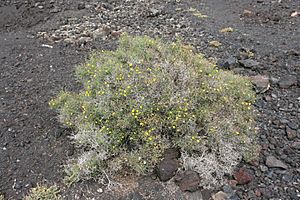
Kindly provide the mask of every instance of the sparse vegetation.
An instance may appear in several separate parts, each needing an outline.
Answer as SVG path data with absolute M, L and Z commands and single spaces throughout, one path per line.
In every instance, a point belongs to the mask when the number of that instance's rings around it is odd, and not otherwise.
M 214 40 L 209 42 L 210 46 L 217 48 L 221 46 L 222 44 L 218 41 Z
M 190 12 L 195 16 L 199 18 L 208 18 L 208 16 L 203 14 L 198 10 L 194 8 L 190 8 L 186 11 Z
M 24 200 L 62 200 L 62 199 L 59 194 L 59 189 L 55 186 L 50 186 L 50 187 L 43 185 L 39 185 L 36 187 L 31 189 L 30 193 L 26 196 L 25 196 Z
M 229 27 L 225 28 L 224 28 L 219 31 L 222 33 L 227 33 L 232 32 L 235 30 L 233 28 Z
M 66 181 L 70 184 L 79 180 L 94 178 L 100 180 L 107 180 L 107 174 L 113 174 L 128 169 L 138 174 L 144 174 L 152 171 L 161 158 L 163 151 L 169 147 L 179 147 L 183 155 L 184 167 L 196 170 L 203 179 L 204 186 L 221 184 L 225 173 L 230 173 L 244 154 L 248 156 L 255 138 L 255 133 L 253 129 L 254 113 L 251 105 L 256 98 L 251 88 L 251 84 L 247 79 L 227 71 L 221 71 L 199 54 L 194 53 L 191 47 L 184 45 L 180 42 L 172 43 L 165 43 L 158 39 L 152 39 L 148 37 L 131 37 L 124 34 L 120 40 L 119 48 L 115 51 L 104 51 L 93 54 L 87 62 L 77 68 L 77 75 L 85 87 L 78 93 L 62 92 L 54 99 L 49 102 L 51 106 L 59 111 L 59 118 L 66 126 L 73 127 L 76 131 L 72 138 L 79 147 L 83 147 L 85 151 L 79 159 L 70 161 L 66 169 L 67 175 Z

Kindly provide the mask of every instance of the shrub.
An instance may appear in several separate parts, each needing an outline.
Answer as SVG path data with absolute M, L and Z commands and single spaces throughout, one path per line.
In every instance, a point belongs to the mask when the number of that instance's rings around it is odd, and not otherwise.
M 254 113 L 251 105 L 255 97 L 248 79 L 234 74 L 228 71 L 222 71 L 218 69 L 201 55 L 194 52 L 192 47 L 184 45 L 180 42 L 170 43 L 165 43 L 158 39 L 153 39 L 145 36 L 135 37 L 123 35 L 120 40 L 119 48 L 115 51 L 103 51 L 93 54 L 87 62 L 76 69 L 77 76 L 85 88 L 78 93 L 62 92 L 54 99 L 50 101 L 50 105 L 59 111 L 59 116 L 62 123 L 77 130 L 72 137 L 76 144 L 86 150 L 80 158 L 69 163 L 67 180 L 72 183 L 82 179 L 100 177 L 107 173 L 113 174 L 127 168 L 138 174 L 144 174 L 152 171 L 154 167 L 160 160 L 165 149 L 171 147 L 179 147 L 184 154 L 184 167 L 196 169 L 207 182 L 207 186 L 211 180 L 215 184 L 220 183 L 225 173 L 230 173 L 234 167 L 245 153 L 249 151 L 255 135 L 253 128 Z
M 31 189 L 30 193 L 23 199 L 26 200 L 60 200 L 62 199 L 59 194 L 59 189 L 55 186 L 51 186 L 49 187 L 41 185 L 39 185 L 36 187 Z

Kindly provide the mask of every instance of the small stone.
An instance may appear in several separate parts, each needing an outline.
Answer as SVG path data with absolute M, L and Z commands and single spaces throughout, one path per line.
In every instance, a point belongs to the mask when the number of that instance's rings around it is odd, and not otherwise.
M 140 200 L 144 198 L 143 197 L 140 193 L 141 192 L 135 191 L 134 191 L 130 193 L 125 197 L 128 197 L 124 199 L 136 200 Z
M 268 168 L 264 165 L 260 165 L 260 169 L 263 173 L 264 172 L 268 171 Z
M 68 38 L 67 38 L 63 40 L 65 41 L 63 42 L 70 43 L 75 43 L 74 39 Z
M 237 67 L 237 59 L 233 57 L 231 57 L 227 58 L 224 62 L 224 63 L 221 64 L 223 68 L 224 67 L 226 69 L 232 69 L 236 67 Z
M 235 74 L 242 74 L 243 73 L 245 69 L 243 68 L 234 68 L 233 71 Z
M 270 77 L 270 81 L 272 85 L 277 85 L 279 81 L 279 79 L 275 77 L 271 76 Z
M 112 37 L 118 38 L 122 33 L 121 31 L 112 31 L 111 34 Z
M 211 46 L 217 48 L 221 46 L 222 45 L 219 41 L 213 40 L 215 41 L 210 41 L 209 44 Z
M 203 200 L 211 200 L 212 194 L 213 194 L 213 190 L 207 189 L 202 189 L 201 192 Z
M 256 92 L 259 93 L 263 93 L 267 91 L 270 87 L 270 85 L 269 78 L 267 76 L 259 75 L 255 75 L 257 76 L 252 76 L 251 75 L 250 80 L 255 87 Z
M 268 156 L 266 159 L 266 165 L 271 168 L 277 168 L 288 169 L 288 166 L 284 163 L 273 156 Z
M 223 192 L 224 192 L 231 195 L 234 194 L 234 190 L 233 189 L 230 185 L 227 184 L 222 187 Z
M 235 186 L 239 183 L 235 180 L 229 180 L 228 183 L 231 187 L 237 187 Z
M 292 148 L 300 150 L 300 141 L 295 141 L 297 142 L 293 142 L 291 145 Z
M 61 9 L 57 7 L 53 8 L 51 11 L 50 9 L 50 13 L 57 13 L 61 11 Z
M 163 181 L 167 181 L 171 179 L 175 174 L 178 169 L 179 165 L 178 161 L 174 159 L 164 159 L 158 164 L 157 169 L 157 174 L 160 180 Z
M 17 190 L 20 190 L 22 187 L 22 182 L 16 182 L 13 188 Z
M 293 140 L 295 137 L 296 139 L 297 133 L 298 132 L 292 129 L 288 126 L 286 126 L 286 131 L 287 137 L 289 140 Z
M 239 196 L 237 194 L 233 194 L 226 199 L 228 200 L 241 200 Z
M 263 197 L 267 198 L 265 199 L 270 199 L 272 196 L 272 191 L 270 189 L 266 188 L 261 188 L 260 190 L 262 195 L 263 195 Z
M 268 95 L 264 97 L 264 100 L 268 102 L 272 100 L 272 97 L 269 95 Z
M 295 11 L 291 13 L 291 17 L 295 17 L 299 15 L 300 13 L 296 11 Z
M 78 40 L 78 41 L 80 44 L 84 44 L 93 40 L 89 37 L 80 37 Z
M 296 130 L 298 129 L 298 124 L 292 122 L 288 122 L 287 124 L 291 129 Z
M 100 28 L 96 29 L 95 32 L 94 30 L 92 34 L 94 39 L 104 36 L 105 34 L 104 30 Z
M 97 189 L 98 194 L 99 193 L 102 193 L 104 191 L 102 190 L 104 189 L 101 188 Z
M 80 10 L 85 9 L 85 7 L 86 7 L 84 2 L 80 2 L 82 3 L 79 3 L 77 7 L 79 11 Z
M 219 192 L 213 195 L 212 198 L 214 200 L 225 200 L 230 196 L 224 192 L 220 191 Z
M 273 93 L 271 95 L 272 98 L 277 99 L 277 95 Z
M 279 120 L 280 124 L 283 125 L 287 124 L 289 121 L 286 119 L 283 118 Z
M 295 56 L 299 56 L 300 55 L 300 51 L 294 50 L 296 49 L 292 49 L 287 52 L 289 56 L 290 55 Z
M 150 8 L 149 12 L 150 12 L 148 16 L 150 17 L 154 17 L 159 15 L 161 12 L 160 10 L 154 8 Z
M 56 42 L 54 41 L 59 41 L 61 38 L 58 36 L 54 34 L 52 36 L 51 34 L 50 40 Z
M 241 185 L 250 183 L 252 181 L 252 177 L 247 170 L 248 169 L 242 168 L 238 169 L 240 170 L 234 172 L 233 175 L 233 176 L 237 182 L 237 183 Z
M 296 77 L 291 75 L 288 75 L 283 77 L 279 80 L 278 84 L 280 88 L 285 89 L 286 89 L 292 86 L 297 85 L 297 79 Z
M 28 81 L 26 82 L 30 83 L 34 80 L 31 78 L 26 80 Z
M 255 194 L 257 197 L 261 197 L 262 195 L 261 191 L 259 190 L 261 189 L 255 189 Z
M 290 174 L 286 174 L 282 176 L 282 180 L 288 182 L 293 182 L 294 177 L 292 177 L 294 176 Z
M 240 60 L 239 62 L 243 67 L 248 68 L 250 69 L 255 68 L 258 66 L 259 66 L 260 63 L 252 59 L 246 59 L 244 60 Z
M 179 186 L 182 191 L 187 191 L 192 192 L 196 191 L 199 187 L 200 182 L 200 178 L 197 172 L 190 170 L 188 170 L 183 173 L 176 176 L 175 179 L 175 183 Z
M 70 156 L 74 155 L 75 148 L 73 147 L 75 146 L 70 146 L 67 150 L 66 154 L 68 155 L 66 156 Z
M 253 14 L 253 12 L 248 10 L 244 10 L 243 12 L 243 16 L 247 17 L 251 17 Z
M 198 190 L 194 192 L 186 192 L 184 193 L 185 199 L 192 200 L 206 200 L 203 196 L 201 191 Z

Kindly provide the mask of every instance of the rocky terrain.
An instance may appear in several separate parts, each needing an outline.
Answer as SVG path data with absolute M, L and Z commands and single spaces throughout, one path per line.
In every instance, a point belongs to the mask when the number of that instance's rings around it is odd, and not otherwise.
M 294 0 L 233 0 L 229 1 L 219 0 L 104 0 L 100 1 L 94 0 L 81 1 L 77 0 L 0 0 L 0 95 L 1 102 L 0 113 L 0 192 L 8 199 L 22 199 L 29 189 L 40 183 L 60 185 L 64 199 L 212 199 L 216 200 L 229 199 L 289 199 L 293 200 L 300 199 L 300 0 Z M 77 91 L 80 87 L 74 77 L 74 66 L 83 62 L 90 52 L 103 49 L 111 50 L 116 48 L 119 35 L 124 32 L 134 35 L 147 35 L 172 40 L 180 38 L 210 59 L 218 63 L 220 68 L 250 77 L 258 94 L 258 99 L 254 106 L 259 112 L 257 119 L 257 129 L 260 147 L 260 159 L 249 164 L 241 162 L 235 173 L 228 177 L 228 184 L 215 190 L 199 189 L 194 192 L 182 192 L 173 180 L 166 182 L 160 182 L 154 177 L 135 178 L 126 176 L 117 190 L 109 191 L 92 181 L 77 184 L 69 188 L 63 186 L 62 178 L 64 173 L 63 166 L 66 160 L 75 156 L 77 152 L 68 138 L 71 131 L 61 126 L 57 119 L 57 113 L 49 109 L 48 102 L 62 89 Z M 182 189 L 191 183 L 182 181 L 179 185 Z

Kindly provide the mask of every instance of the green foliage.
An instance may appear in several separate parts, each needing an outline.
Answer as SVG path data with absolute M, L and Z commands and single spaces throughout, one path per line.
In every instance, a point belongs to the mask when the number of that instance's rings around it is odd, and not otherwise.
M 36 187 L 31 189 L 30 193 L 23 199 L 26 200 L 60 200 L 62 199 L 59 194 L 59 189 L 55 186 L 51 186 L 49 187 L 45 186 L 39 185 Z
M 61 123 L 76 129 L 76 133 L 73 138 L 77 145 L 84 147 L 87 152 L 75 162 L 69 165 L 68 175 L 71 183 L 83 178 L 97 177 L 105 171 L 113 173 L 125 168 L 132 170 L 139 174 L 150 172 L 160 159 L 163 152 L 168 147 L 175 146 L 191 155 L 200 155 L 206 152 L 217 152 L 218 146 L 228 143 L 237 151 L 243 153 L 252 142 L 255 134 L 253 130 L 254 115 L 251 105 L 255 98 L 250 82 L 245 78 L 226 71 L 218 70 L 215 65 L 206 60 L 201 54 L 194 53 L 191 47 L 184 45 L 180 42 L 172 43 L 165 43 L 160 40 L 147 37 L 131 37 L 127 35 L 122 35 L 119 47 L 116 51 L 103 51 L 93 54 L 87 62 L 77 68 L 77 76 L 85 88 L 78 93 L 61 92 L 58 97 L 50 101 L 50 105 L 59 111 Z

